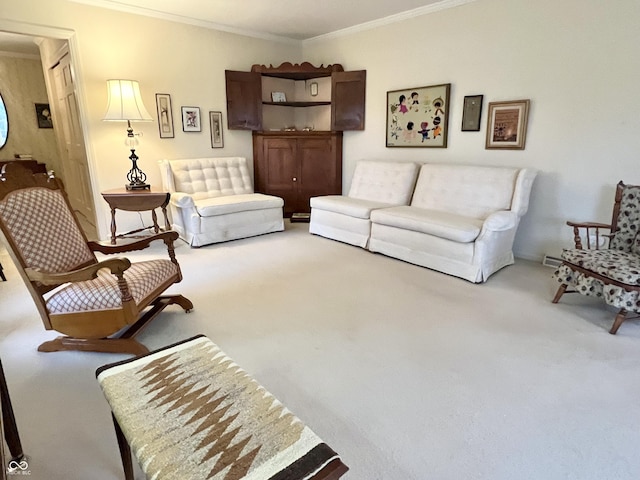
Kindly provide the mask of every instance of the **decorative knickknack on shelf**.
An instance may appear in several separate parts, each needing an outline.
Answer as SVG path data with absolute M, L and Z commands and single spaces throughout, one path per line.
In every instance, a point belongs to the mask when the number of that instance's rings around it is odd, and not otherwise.
M 125 143 L 129 148 L 131 152 L 129 159 L 132 163 L 132 167 L 126 176 L 129 183 L 124 186 L 128 190 L 139 190 L 150 189 L 150 185 L 146 183 L 146 174 L 138 167 L 137 162 L 140 158 L 135 154 L 135 149 L 139 142 L 136 137 L 141 136 L 141 133 L 134 134 L 131 124 L 132 121 L 151 121 L 153 120 L 143 104 L 140 93 L 139 82 L 132 80 L 107 80 L 108 96 L 108 100 L 107 111 L 103 119 L 105 121 L 127 121 L 127 136 Z

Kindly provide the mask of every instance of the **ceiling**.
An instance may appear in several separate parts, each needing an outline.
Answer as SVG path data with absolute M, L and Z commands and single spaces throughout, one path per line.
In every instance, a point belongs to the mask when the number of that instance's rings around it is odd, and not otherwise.
M 280 39 L 284 41 L 302 41 L 352 28 L 366 28 L 367 24 L 387 23 L 466 3 L 472 0 L 303 0 L 100 0 L 69 0 L 74 2 L 175 21 L 262 38 Z M 24 55 L 39 55 L 38 49 L 31 36 L 0 32 L 0 52 L 9 52 Z
M 200 24 L 223 30 L 228 30 L 246 34 L 283 37 L 288 39 L 303 40 L 315 37 L 438 3 L 451 3 L 451 0 L 358 0 L 151 0 L 70 0 L 75 2 L 147 15 Z

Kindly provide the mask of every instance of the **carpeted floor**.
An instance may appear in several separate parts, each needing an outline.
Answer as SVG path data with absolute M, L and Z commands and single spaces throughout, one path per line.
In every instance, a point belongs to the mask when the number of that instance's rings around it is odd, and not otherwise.
M 308 234 L 308 224 L 288 224 L 285 232 L 192 250 L 182 242 L 176 252 L 186 279 L 171 289 L 190 297 L 196 308 L 189 315 L 171 306 L 138 337 L 151 349 L 200 333 L 207 335 L 339 453 L 350 468 L 345 480 L 577 479 L 640 479 L 640 457 L 636 452 L 640 439 L 640 322 L 626 322 L 615 337 L 606 333 L 616 313 L 597 301 L 577 295 L 565 295 L 558 306 L 549 303 L 556 289 L 549 268 L 522 260 L 492 276 L 486 284 L 478 285 Z M 109 411 L 94 375 L 96 367 L 125 357 L 117 355 L 73 352 L 38 353 L 38 344 L 57 335 L 44 330 L 31 299 L 4 250 L 0 255 L 9 282 L 0 282 L 0 351 L 32 479 L 123 479 Z M 162 254 L 162 246 L 127 256 L 134 260 Z

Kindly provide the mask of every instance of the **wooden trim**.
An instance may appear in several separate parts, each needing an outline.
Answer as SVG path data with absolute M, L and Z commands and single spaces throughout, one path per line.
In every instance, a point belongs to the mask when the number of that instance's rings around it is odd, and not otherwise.
M 325 67 L 322 63 L 318 68 L 308 62 L 304 62 L 300 64 L 293 64 L 289 62 L 284 62 L 278 67 L 255 64 L 251 67 L 251 72 L 262 74 L 260 75 L 299 80 L 305 80 L 313 78 L 328 77 L 334 72 L 343 72 L 344 70 L 341 64 L 328 65 Z
M 615 234 L 617 230 L 617 223 L 620 212 L 622 197 L 624 188 L 626 185 L 621 181 L 617 184 L 616 188 L 615 201 L 613 210 L 612 214 L 611 229 L 611 233 Z
M 58 273 L 53 273 L 43 272 L 30 268 L 25 268 L 25 272 L 30 280 L 48 286 L 52 285 L 57 286 L 65 283 L 72 282 L 87 281 L 97 278 L 97 272 L 103 268 L 108 268 L 112 274 L 121 274 L 131 266 L 131 262 L 125 258 L 112 258 L 96 263 L 90 265 L 81 269 L 68 272 Z
M 350 469 L 338 458 L 331 461 L 324 467 L 318 472 L 308 480 L 337 480 Z

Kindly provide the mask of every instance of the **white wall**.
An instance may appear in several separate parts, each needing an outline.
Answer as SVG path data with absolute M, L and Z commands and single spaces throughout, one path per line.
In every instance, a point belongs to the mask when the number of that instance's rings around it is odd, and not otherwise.
M 126 183 L 126 174 L 130 168 L 129 153 L 125 145 L 126 123 L 102 122 L 107 102 L 106 80 L 112 78 L 136 79 L 140 82 L 143 99 L 155 122 L 133 124 L 134 130 L 143 133 L 137 153 L 140 157 L 139 166 L 148 176 L 148 183 L 160 187 L 160 176 L 157 160 L 164 158 L 185 158 L 203 156 L 245 156 L 252 160 L 252 141 L 250 132 L 226 130 L 226 99 L 224 69 L 248 71 L 254 63 L 279 65 L 283 61 L 300 62 L 301 45 L 297 42 L 285 43 L 236 35 L 209 29 L 58 0 L 23 0 L 19 1 L 0 0 L 0 29 L 12 29 L 22 33 L 33 33 L 36 25 L 50 27 L 55 35 L 65 28 L 73 38 L 69 44 L 75 49 L 76 69 L 81 84 L 80 101 L 94 186 L 100 236 L 105 239 L 109 234 L 110 213 L 99 192 L 103 190 L 120 187 Z M 175 139 L 159 139 L 155 98 L 155 93 L 167 93 L 171 95 L 174 119 Z M 180 106 L 198 106 L 201 110 L 202 132 L 194 133 L 181 132 Z M 209 110 L 223 112 L 224 132 L 224 149 L 211 149 L 208 115 Z M 140 227 L 138 214 L 119 211 L 117 215 L 118 231 L 124 231 Z M 149 214 L 142 214 L 146 225 L 150 223 Z
M 487 165 L 528 166 L 540 171 L 533 190 L 529 212 L 522 223 L 516 239 L 515 254 L 520 257 L 539 259 L 546 253 L 558 255 L 562 247 L 571 245 L 572 232 L 564 223 L 567 219 L 610 221 L 615 185 L 621 179 L 628 183 L 640 184 L 638 164 L 640 148 L 640 62 L 638 58 L 640 3 L 636 0 L 600 1 L 596 0 L 478 0 L 468 4 L 365 31 L 305 42 L 303 50 L 304 61 L 341 63 L 347 70 L 367 69 L 366 128 L 363 132 L 344 132 L 344 189 L 348 188 L 356 160 L 366 158 Z M 387 91 L 442 83 L 452 83 L 448 145 L 447 149 L 385 148 L 385 103 Z M 487 102 L 531 98 L 526 147 L 524 151 L 484 150 Z M 484 94 L 483 118 L 480 132 L 460 132 L 463 96 Z
M 545 253 L 558 255 L 561 247 L 570 245 L 572 235 L 564 220 L 609 220 L 616 181 L 640 184 L 640 172 L 636 167 L 640 141 L 639 89 L 640 69 L 637 54 L 640 3 L 636 0 L 605 2 L 598 0 L 481 0 L 369 30 L 297 44 L 261 40 L 62 1 L 1 0 L 0 29 L 4 20 L 69 29 L 74 35 L 82 84 L 81 99 L 89 144 L 92 171 L 99 190 L 121 186 L 129 166 L 127 150 L 123 147 L 124 125 L 101 122 L 106 104 L 106 78 L 133 78 L 140 81 L 145 104 L 156 118 L 154 93 L 169 93 L 172 97 L 176 139 L 159 139 L 156 122 L 135 124 L 135 129 L 144 133 L 138 152 L 141 166 L 154 186 L 160 183 L 156 159 L 219 155 L 242 155 L 252 159 L 251 133 L 227 130 L 224 69 L 248 70 L 252 64 L 309 61 L 315 65 L 341 63 L 348 70 L 367 69 L 366 131 L 344 133 L 344 190 L 348 189 L 356 160 L 370 158 L 533 167 L 541 171 L 533 189 L 531 206 L 516 239 L 515 250 L 519 257 L 538 259 Z M 387 90 L 452 83 L 448 149 L 385 148 L 385 102 Z M 487 102 L 531 98 L 526 150 L 522 151 L 484 150 Z M 463 96 L 483 93 L 485 97 L 481 132 L 460 132 Z M 225 118 L 224 149 L 211 150 L 206 115 L 209 110 L 221 110 Z M 182 133 L 178 108 L 182 105 L 199 106 L 203 115 L 203 133 Z M 98 194 L 99 229 L 104 237 L 108 231 L 108 211 Z M 119 229 L 128 227 L 125 213 L 119 213 Z M 130 223 L 138 222 L 136 215 L 130 214 Z
M 54 130 L 49 128 L 38 128 L 35 107 L 35 103 L 49 103 L 44 78 L 40 61 L 36 59 L 4 55 L 0 54 L 0 91 L 5 103 L 9 120 L 9 133 L 6 144 L 0 151 L 0 160 L 12 160 L 15 154 L 31 154 L 34 159 L 46 164 L 48 169 L 59 170 L 59 159 L 56 139 Z

